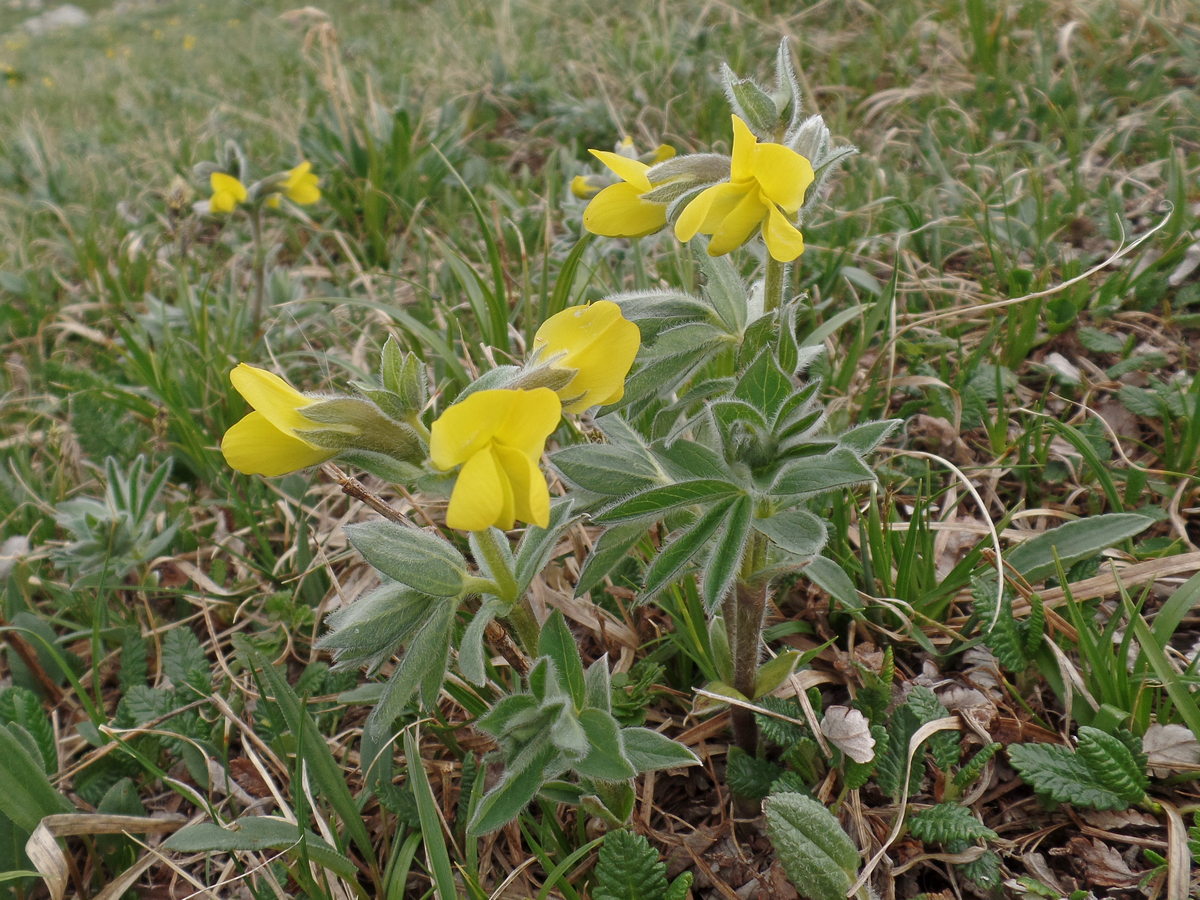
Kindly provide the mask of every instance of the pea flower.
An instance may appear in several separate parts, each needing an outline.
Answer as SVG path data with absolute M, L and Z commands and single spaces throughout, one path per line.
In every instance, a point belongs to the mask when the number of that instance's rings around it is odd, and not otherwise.
M 311 162 L 304 161 L 289 171 L 282 185 L 283 194 L 293 202 L 299 205 L 309 205 L 315 203 L 320 199 L 319 178 L 316 174 L 311 172 Z
M 590 407 L 619 401 L 624 393 L 624 382 L 640 346 L 640 333 L 637 326 L 623 317 L 619 305 L 611 301 L 601 300 L 588 305 L 569 307 L 546 320 L 535 334 L 533 345 L 535 356 L 545 360 L 554 368 L 575 370 L 574 377 L 556 392 L 564 404 L 564 412 L 579 413 Z
M 549 490 L 537 464 L 547 439 L 558 423 L 562 409 L 554 391 L 544 387 L 531 390 L 496 389 L 478 391 L 448 408 L 432 425 L 429 448 L 433 466 L 444 471 L 461 466 L 447 510 L 446 525 L 457 530 L 478 531 L 494 526 L 504 530 L 511 529 L 517 519 L 545 527 L 549 521 Z
M 707 252 L 712 256 L 724 255 L 744 243 L 761 226 L 762 237 L 772 258 L 780 262 L 791 262 L 805 250 L 803 236 L 794 223 L 815 174 L 810 161 L 785 145 L 774 143 L 760 143 L 743 120 L 734 114 L 732 118 L 734 136 L 729 180 L 705 189 L 684 208 L 675 225 L 675 234 L 679 240 L 686 242 L 699 233 L 712 235 Z
M 230 428 L 222 439 L 221 450 L 228 464 L 238 472 L 268 476 L 282 475 L 324 462 L 336 455 L 337 450 L 315 445 L 297 433 L 331 428 L 307 417 L 300 410 L 318 401 L 299 392 L 277 375 L 242 362 L 230 374 L 231 381 L 238 392 L 254 409 Z
M 212 172 L 210 176 L 210 184 L 213 192 L 209 204 L 209 208 L 212 213 L 231 213 L 236 209 L 237 205 L 246 201 L 248 195 L 246 187 L 234 176 L 221 172 Z
M 643 200 L 642 195 L 652 191 L 652 186 L 646 174 L 650 166 L 640 161 L 609 151 L 589 150 L 591 154 L 622 180 L 599 191 L 592 199 L 583 214 L 583 225 L 591 233 L 611 237 L 643 237 L 659 230 L 666 225 L 666 204 Z

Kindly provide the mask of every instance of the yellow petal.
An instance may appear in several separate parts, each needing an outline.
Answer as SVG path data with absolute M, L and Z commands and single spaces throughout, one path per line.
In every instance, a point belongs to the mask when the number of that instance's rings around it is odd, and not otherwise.
M 685 207 L 676 224 L 675 232 L 678 239 L 685 242 L 691 239 L 697 233 L 712 234 L 720 228 L 723 221 L 744 199 L 750 191 L 758 191 L 753 182 L 735 183 L 725 182 L 705 189 Z
M 294 436 L 295 431 L 325 427 L 301 414 L 298 409 L 314 402 L 275 374 L 242 362 L 229 374 L 232 384 L 250 406 L 264 416 L 277 430 Z
M 251 412 L 228 430 L 221 443 L 221 449 L 227 463 L 238 472 L 274 477 L 319 464 L 333 457 L 335 451 L 314 447 L 298 438 L 279 430 L 260 412 Z
M 660 230 L 666 223 L 666 208 L 664 204 L 654 203 L 641 199 L 643 189 L 626 182 L 621 182 L 606 187 L 592 199 L 583 214 L 583 225 L 589 232 L 610 237 L 642 237 Z
M 763 239 L 772 258 L 780 262 L 791 262 L 804 252 L 804 236 L 789 219 L 771 203 L 767 220 L 763 224 Z
M 247 188 L 235 177 L 223 172 L 213 172 L 210 176 L 210 184 L 214 194 L 229 194 L 235 204 L 245 202 L 247 198 Z
M 761 192 L 756 188 L 747 192 L 729 211 L 714 230 L 708 248 L 709 256 L 720 256 L 744 244 L 764 220 L 768 211 L 761 198 Z
M 468 459 L 459 474 L 452 492 L 445 523 L 451 528 L 468 531 L 484 530 L 493 525 L 506 530 L 513 526 L 513 511 L 512 488 L 502 470 L 492 448 L 488 446 Z
M 236 202 L 230 193 L 222 191 L 214 193 L 209 202 L 209 209 L 211 213 L 232 213 L 236 207 Z
M 542 387 L 531 390 L 512 390 L 494 392 L 516 395 L 507 411 L 507 415 L 495 431 L 495 442 L 519 451 L 535 463 L 541 456 L 547 439 L 557 426 L 561 417 L 561 404 L 554 390 Z
M 611 403 L 623 397 L 624 381 L 640 347 L 640 333 L 636 325 L 624 318 L 618 305 L 610 301 L 601 300 L 587 306 L 571 307 L 555 315 L 542 324 L 534 338 L 533 349 L 545 347 L 548 355 L 558 358 L 554 365 L 576 370 L 576 375 L 568 384 L 558 390 L 558 395 L 566 401 L 565 412 L 578 413 L 592 406 Z
M 544 477 L 536 464 L 518 451 L 498 445 L 495 449 L 497 459 L 510 487 L 513 501 L 513 517 L 545 528 L 549 521 L 549 491 Z M 507 525 L 497 525 L 505 530 L 512 527 L 511 519 Z
M 570 184 L 570 189 L 573 195 L 581 199 L 588 199 L 594 197 L 600 188 L 596 183 L 597 180 L 595 176 L 580 175 L 575 175 Z
M 733 114 L 732 121 L 734 138 L 733 139 L 731 166 L 731 181 L 738 181 L 751 178 L 754 174 L 754 160 L 757 138 L 743 120 Z
M 589 150 L 590 153 L 624 181 L 639 189 L 643 193 L 651 190 L 651 185 L 645 174 L 649 166 L 637 160 L 615 153 L 607 151 Z
M 430 440 L 430 458 L 436 468 L 447 470 L 464 463 L 489 446 L 499 426 L 506 418 L 518 392 L 511 390 L 485 390 L 478 391 L 446 409 L 432 425 Z
M 659 144 L 652 153 L 652 158 L 654 163 L 662 162 L 668 159 L 675 157 L 677 152 L 673 146 L 665 144 Z
M 766 198 L 783 208 L 790 215 L 795 215 L 803 204 L 806 191 L 814 179 L 813 168 L 808 159 L 785 146 L 774 143 L 764 143 L 756 146 L 753 162 L 754 179 L 758 181 Z

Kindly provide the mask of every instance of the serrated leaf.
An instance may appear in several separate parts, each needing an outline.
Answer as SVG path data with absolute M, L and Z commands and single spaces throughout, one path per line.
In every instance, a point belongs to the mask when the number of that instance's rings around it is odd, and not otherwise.
M 784 465 L 770 489 L 772 496 L 783 502 L 794 505 L 804 499 L 839 488 L 874 481 L 874 475 L 856 454 L 849 450 L 839 449 L 822 455 L 791 460 Z
M 614 830 L 606 834 L 595 867 L 595 886 L 592 892 L 592 900 L 663 900 L 667 891 L 666 867 L 644 837 L 625 830 Z
M 1090 768 L 1070 749 L 1057 745 L 1031 743 L 1010 745 L 1007 749 L 1011 763 L 1021 776 L 1037 793 L 1045 795 L 1058 802 L 1104 810 L 1118 810 L 1127 808 L 1130 804 L 1114 791 L 1096 781 Z
M 789 880 L 811 900 L 843 900 L 861 863 L 858 852 L 834 816 L 820 803 L 799 793 L 780 793 L 768 797 L 764 802 L 767 832 Z
M 973 843 L 979 840 L 994 840 L 998 838 L 997 834 L 977 819 L 968 808 L 953 802 L 946 802 L 912 814 L 907 823 L 912 834 L 924 842 L 936 842 L 944 845 L 959 842 Z
M 737 796 L 758 800 L 765 798 L 770 792 L 772 784 L 782 775 L 784 770 L 773 762 L 753 756 L 736 746 L 730 746 L 727 756 L 726 781 L 730 790 Z
M 595 522 L 602 524 L 614 523 L 640 519 L 656 518 L 671 510 L 693 505 L 709 505 L 724 499 L 732 498 L 742 493 L 738 486 L 726 481 L 714 479 L 698 479 L 665 486 L 648 489 L 614 505 L 596 517 Z
M 1093 556 L 1103 550 L 1140 533 L 1154 523 L 1152 518 L 1132 513 L 1110 513 L 1078 519 L 1042 533 L 1012 549 L 1004 560 L 1032 584 L 1056 574 L 1060 563 L 1064 570 L 1080 560 Z
M 391 579 L 428 595 L 439 597 L 458 597 L 463 589 L 463 578 L 468 568 L 460 553 L 449 543 L 428 533 L 383 519 L 364 523 L 346 525 L 344 530 L 349 541 L 368 563 Z
M 168 630 L 163 638 L 162 649 L 162 663 L 165 674 L 177 688 L 182 688 L 185 684 L 189 684 L 206 694 L 211 688 L 211 669 L 210 664 L 198 638 L 188 627 L 177 627 Z
M 1089 726 L 1081 726 L 1078 731 L 1077 754 L 1090 770 L 1094 779 L 1119 796 L 1131 805 L 1144 799 L 1149 783 L 1142 764 L 1135 758 L 1129 747 L 1117 737 Z
M 0 728 L 0 811 L 25 832 L 32 832 L 46 815 L 74 812 L 74 806 L 53 787 L 43 769 L 42 762 L 35 759 L 15 731 L 20 725 L 7 725 Z
M 699 760 L 693 752 L 683 745 L 659 733 L 643 727 L 632 726 L 623 728 L 621 732 L 625 757 L 639 773 L 700 764 Z
M 911 689 L 905 701 L 907 707 L 915 714 L 918 727 L 950 715 L 931 689 L 919 685 Z M 935 762 L 942 771 L 946 772 L 957 765 L 961 757 L 961 744 L 959 735 L 955 732 L 938 732 L 928 739 L 929 748 Z
M 56 775 L 58 771 L 58 749 L 51 721 L 36 694 L 25 688 L 13 686 L 0 692 L 0 724 L 17 724 L 30 735 L 43 765 L 44 772 L 50 776 Z

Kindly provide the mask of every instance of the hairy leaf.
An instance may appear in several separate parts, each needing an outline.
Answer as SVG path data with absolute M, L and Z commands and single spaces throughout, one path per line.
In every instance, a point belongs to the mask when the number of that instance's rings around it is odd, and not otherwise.
M 926 842 L 936 842 L 945 845 L 957 842 L 965 842 L 972 843 L 979 840 L 994 840 L 999 836 L 976 818 L 968 808 L 953 802 L 946 802 L 912 814 L 907 823 L 911 833 L 919 839 Z
M 843 900 L 860 865 L 860 858 L 857 850 L 833 815 L 820 803 L 799 793 L 783 793 L 770 796 L 764 802 L 768 835 L 792 884 L 813 900 Z
M 697 479 L 645 490 L 614 505 L 595 518 L 596 522 L 603 524 L 642 519 L 656 518 L 671 510 L 698 504 L 707 505 L 742 494 L 741 488 L 727 481 L 714 479 Z
M 592 891 L 592 900 L 664 900 L 668 889 L 666 867 L 643 836 L 624 830 L 614 830 L 606 834 L 595 867 L 595 886 Z
M 1142 532 L 1155 521 L 1147 516 L 1129 513 L 1113 513 L 1092 516 L 1075 520 L 1043 533 L 1017 546 L 1006 555 L 1006 562 L 1023 575 L 1028 582 L 1035 583 L 1055 574 L 1060 563 L 1064 570 L 1075 563 Z
M 1144 760 L 1136 759 L 1128 746 L 1117 737 L 1089 726 L 1081 726 L 1078 732 L 1077 753 L 1088 767 L 1096 780 L 1118 795 L 1129 804 L 1137 803 L 1144 798 L 1149 782 L 1145 772 Z
M 1038 793 L 1058 802 L 1070 803 L 1076 806 L 1105 810 L 1123 810 L 1131 804 L 1119 794 L 1098 781 L 1087 764 L 1068 748 L 1056 745 L 1036 743 L 1010 745 L 1007 749 L 1011 763 L 1025 781 Z

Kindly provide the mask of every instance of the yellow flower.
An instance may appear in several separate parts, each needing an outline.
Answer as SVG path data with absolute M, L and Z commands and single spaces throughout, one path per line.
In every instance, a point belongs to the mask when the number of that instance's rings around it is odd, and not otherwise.
M 319 423 L 304 416 L 300 410 L 315 401 L 297 391 L 281 378 L 265 370 L 241 362 L 229 375 L 233 386 L 254 409 L 227 431 L 221 445 L 222 452 L 229 466 L 242 473 L 277 476 L 318 464 L 333 457 L 337 451 L 317 446 L 299 436 L 297 432 L 337 427 Z
M 311 162 L 304 161 L 287 173 L 287 177 L 282 186 L 283 192 L 289 200 L 300 205 L 309 205 L 318 201 L 321 195 L 318 187 L 319 177 L 311 171 Z
M 623 396 L 625 379 L 640 347 L 640 334 L 637 326 L 623 317 L 619 306 L 615 302 L 602 300 L 588 305 L 567 308 L 545 321 L 535 334 L 533 348 L 554 367 L 577 370 L 574 378 L 556 392 L 564 404 L 564 412 L 578 413 L 590 407 L 616 402 Z
M 532 390 L 480 390 L 448 408 L 431 426 L 430 459 L 436 468 L 446 470 L 461 466 L 447 510 L 446 525 L 459 530 L 478 531 L 494 526 L 508 531 L 517 519 L 545 527 L 549 520 L 549 491 L 537 464 L 546 440 L 560 419 L 560 403 L 555 393 L 545 387 Z
M 611 237 L 641 237 L 659 230 L 666 225 L 666 204 L 643 200 L 642 195 L 650 191 L 652 186 L 646 175 L 649 165 L 614 152 L 590 150 L 591 154 L 622 180 L 605 188 L 591 200 L 583 215 L 583 225 L 591 233 Z
M 247 201 L 247 191 L 244 185 L 235 177 L 222 172 L 213 172 L 210 176 L 210 184 L 213 190 L 209 208 L 212 213 L 230 213 L 234 211 L 238 204 Z
M 732 118 L 734 135 L 730 179 L 704 190 L 690 202 L 680 215 L 675 227 L 677 239 L 686 242 L 699 233 L 712 235 L 707 252 L 713 256 L 723 255 L 742 245 L 759 227 L 770 255 L 778 262 L 791 262 L 805 250 L 803 236 L 794 223 L 814 174 L 810 161 L 783 144 L 761 143 L 737 115 Z

